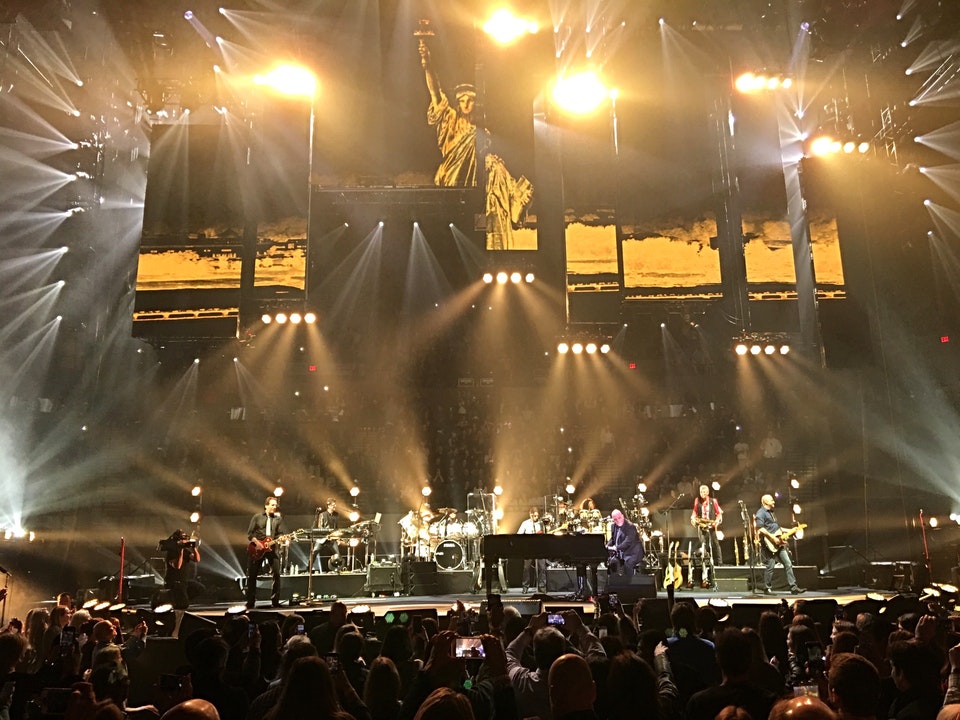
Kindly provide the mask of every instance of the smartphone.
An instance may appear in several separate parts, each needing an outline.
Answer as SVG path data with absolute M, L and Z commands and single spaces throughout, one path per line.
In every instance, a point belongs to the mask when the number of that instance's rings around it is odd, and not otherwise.
M 563 616 L 558 613 L 550 613 L 547 617 L 547 624 L 551 626 L 564 626 L 565 622 Z
M 257 628 L 257 623 L 251 621 L 248 625 L 248 637 L 251 638 L 255 635 Z
M 608 601 L 609 605 L 612 610 L 616 610 L 620 607 L 620 602 L 617 593 L 609 593 L 608 597 Z
M 61 653 L 67 653 L 72 649 L 77 635 L 77 628 L 72 626 L 66 626 L 62 628 L 60 635 L 60 643 Z
M 330 672 L 338 672 L 341 668 L 339 656 L 337 653 L 328 653 L 324 655 L 324 659 L 329 668 Z
M 607 628 L 603 626 L 600 626 L 597 630 L 597 634 L 598 638 L 603 638 L 607 636 L 608 632 Z
M 305 632 L 305 627 L 303 623 L 301 623 L 297 625 L 296 635 L 303 635 Z
M 183 682 L 181 676 L 174 674 L 160 674 L 158 684 L 159 689 L 165 692 L 175 692 L 181 690 L 183 686 Z
M 457 637 L 455 645 L 455 656 L 458 658 L 484 658 L 485 654 L 482 644 L 481 638 L 476 636 L 471 636 L 467 637 Z

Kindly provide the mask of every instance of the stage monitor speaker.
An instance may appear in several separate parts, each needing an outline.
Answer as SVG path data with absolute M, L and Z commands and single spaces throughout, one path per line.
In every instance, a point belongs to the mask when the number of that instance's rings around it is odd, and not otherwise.
M 177 638 L 185 639 L 194 632 L 199 631 L 204 631 L 212 634 L 217 631 L 217 624 L 213 621 L 194 614 L 189 612 L 181 611 L 177 611 L 178 618 L 173 636 Z M 258 618 L 258 622 L 263 622 Z
M 637 573 L 628 577 L 612 574 L 607 577 L 607 593 L 616 593 L 622 604 L 632 604 L 641 598 L 657 598 L 656 576 Z
M 474 574 L 472 570 L 446 570 L 437 572 L 438 593 L 442 595 L 463 595 L 471 593 L 474 582 Z
M 732 627 L 750 627 L 754 629 L 759 629 L 759 619 L 761 614 L 766 611 L 778 612 L 780 605 L 772 602 L 768 603 L 764 603 L 734 603 L 730 608 L 729 625 Z
M 829 636 L 838 607 L 838 603 L 836 599 L 832 598 L 814 598 L 812 599 L 805 599 L 798 601 L 798 608 L 800 613 L 810 616 L 824 633 L 824 637 Z
M 365 592 L 374 594 L 379 593 L 388 593 L 401 592 L 403 587 L 400 565 L 394 564 L 368 565 L 366 583 L 363 589 Z

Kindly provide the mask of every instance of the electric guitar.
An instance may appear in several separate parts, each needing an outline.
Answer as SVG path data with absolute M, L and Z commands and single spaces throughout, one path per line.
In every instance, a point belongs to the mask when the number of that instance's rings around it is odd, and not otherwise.
M 679 590 L 683 584 L 683 576 L 681 560 L 680 542 L 678 541 L 675 549 L 674 564 L 674 587 Z M 688 579 L 692 577 L 692 556 L 688 547 L 687 559 L 688 575 Z
M 795 527 L 788 530 L 780 529 L 771 535 L 765 532 L 759 533 L 767 550 L 771 553 L 775 553 L 780 548 L 785 546 L 790 537 L 808 526 L 805 524 L 800 524 Z
M 676 542 L 671 542 L 668 548 L 666 560 L 666 565 L 664 573 L 663 588 L 666 589 L 674 586 L 675 580 L 674 567 L 671 561 L 671 554 L 673 554 Z
M 262 541 L 254 538 L 250 541 L 247 547 L 248 556 L 253 560 L 260 560 L 268 553 L 272 551 L 277 544 L 283 544 L 290 540 L 296 539 L 296 537 L 304 531 L 298 530 L 293 532 L 273 538 L 266 538 Z

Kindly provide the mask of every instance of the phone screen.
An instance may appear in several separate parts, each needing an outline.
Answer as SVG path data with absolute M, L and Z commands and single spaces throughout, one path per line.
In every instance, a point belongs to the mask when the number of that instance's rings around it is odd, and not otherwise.
M 553 626 L 562 626 L 565 624 L 564 619 L 562 615 L 558 613 L 550 613 L 547 617 L 547 624 Z
M 61 652 L 68 652 L 72 647 L 76 638 L 77 628 L 70 626 L 66 626 L 61 630 L 60 639 Z
M 304 623 L 303 625 L 302 623 L 297 625 L 297 634 L 300 635 L 304 634 L 305 628 Z
M 257 628 L 257 624 L 254 622 L 250 622 L 248 625 L 248 637 L 253 637 L 255 633 Z
M 338 653 L 327 653 L 324 657 L 324 659 L 329 668 L 331 672 L 336 672 L 340 670 L 340 661 Z
M 459 658 L 481 658 L 485 657 L 484 651 L 480 637 L 471 636 L 469 637 L 457 637 L 455 647 L 455 656 Z

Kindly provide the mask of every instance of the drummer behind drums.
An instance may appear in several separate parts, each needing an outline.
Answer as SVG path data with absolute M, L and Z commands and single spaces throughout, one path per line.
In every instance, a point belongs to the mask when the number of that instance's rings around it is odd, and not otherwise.
M 525 558 L 523 562 L 522 589 L 524 593 L 528 592 L 530 585 L 529 579 L 531 568 L 535 568 L 535 586 L 539 592 L 544 592 L 546 583 L 546 560 Z M 517 532 L 519 534 L 544 534 L 544 525 L 540 518 L 539 509 L 534 506 L 529 508 L 529 517 L 522 522 Z

